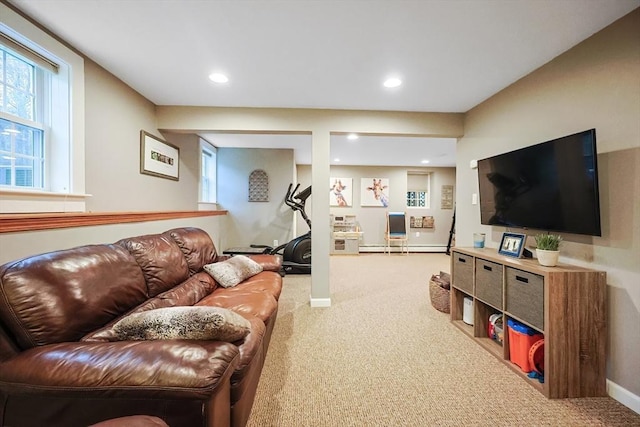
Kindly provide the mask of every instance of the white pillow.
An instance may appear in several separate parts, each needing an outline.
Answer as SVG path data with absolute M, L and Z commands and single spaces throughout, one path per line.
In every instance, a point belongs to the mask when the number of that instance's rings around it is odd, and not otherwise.
M 226 288 L 235 286 L 244 280 L 253 276 L 263 271 L 263 267 L 253 260 L 243 255 L 236 255 L 225 261 L 204 265 L 204 270 L 212 276 L 221 286 Z
M 163 340 L 174 339 L 213 340 L 233 342 L 243 338 L 250 332 L 250 322 L 240 315 L 230 310 L 219 307 L 197 306 L 180 306 L 155 309 L 133 314 L 122 319 L 113 325 L 113 331 L 117 340 Z

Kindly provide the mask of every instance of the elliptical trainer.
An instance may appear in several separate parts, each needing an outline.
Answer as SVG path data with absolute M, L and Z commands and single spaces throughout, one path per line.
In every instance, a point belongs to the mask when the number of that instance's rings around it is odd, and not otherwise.
M 290 183 L 284 200 L 286 205 L 290 207 L 295 212 L 299 212 L 309 227 L 309 231 L 305 234 L 297 237 L 286 243 L 274 248 L 266 245 L 250 245 L 254 248 L 265 248 L 263 253 L 270 254 L 279 254 L 283 256 L 283 269 L 285 273 L 292 274 L 311 274 L 311 222 L 305 211 L 305 205 L 306 201 L 311 194 L 311 185 L 294 196 L 300 185 L 298 183 L 292 192 L 293 184 Z

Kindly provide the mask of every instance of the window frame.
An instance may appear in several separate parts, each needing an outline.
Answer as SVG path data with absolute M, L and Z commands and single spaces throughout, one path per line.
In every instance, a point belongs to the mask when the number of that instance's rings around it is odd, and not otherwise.
M 432 187 L 431 178 L 432 172 L 414 171 L 407 171 L 407 188 L 405 202 L 406 209 L 431 209 L 431 185 Z M 427 181 L 423 184 L 414 184 L 412 179 L 409 177 L 419 177 Z M 422 193 L 424 200 L 424 206 L 417 206 L 417 204 L 420 199 L 420 193 Z M 410 200 L 416 200 L 416 205 L 410 205 Z M 413 197 L 410 196 L 413 192 Z
M 45 130 L 45 174 L 49 179 L 44 189 L 14 188 L 3 186 L 0 190 L 0 213 L 53 212 L 86 212 L 86 198 L 91 196 L 85 193 L 85 169 L 84 158 L 85 142 L 84 79 L 84 58 L 73 49 L 39 26 L 4 3 L 0 3 L 0 31 L 44 58 L 49 58 L 59 66 L 45 96 L 52 96 L 46 100 L 49 105 L 44 105 L 43 121 L 52 123 L 52 127 Z M 52 104 L 51 98 L 64 96 L 63 104 Z M 16 51 L 3 43 L 11 52 Z M 55 109 L 49 106 L 56 105 Z
M 198 201 L 200 207 L 217 204 L 217 148 L 205 140 L 201 138 L 199 142 L 199 172 Z M 208 197 L 205 197 L 204 190 L 205 192 L 205 184 L 203 181 L 205 180 L 204 161 L 205 157 L 209 157 L 213 159 L 212 164 L 212 170 L 208 171 L 213 175 L 208 178 L 212 181 L 213 185 L 209 187 L 209 192 Z
M 30 75 L 32 90 L 28 92 L 9 84 L 6 78 L 6 60 L 4 69 L 5 73 L 0 84 L 4 89 L 4 99 L 7 100 L 7 89 L 9 88 L 26 93 L 31 98 L 33 103 L 29 117 L 24 117 L 0 110 L 0 119 L 20 126 L 24 126 L 39 131 L 40 135 L 37 142 L 40 146 L 40 155 L 26 155 L 16 152 L 15 140 L 11 145 L 11 151 L 7 153 L 13 160 L 17 160 L 17 157 L 30 160 L 34 163 L 40 163 L 40 168 L 32 167 L 32 186 L 18 185 L 17 173 L 20 167 L 13 161 L 9 169 L 11 178 L 9 184 L 0 184 L 3 189 L 15 189 L 22 190 L 31 189 L 41 191 L 46 190 L 48 183 L 47 174 L 49 169 L 47 163 L 48 142 L 47 137 L 48 136 L 46 118 L 50 116 L 46 110 L 46 106 L 51 104 L 45 98 L 49 92 L 50 79 L 45 70 L 36 63 L 28 58 L 24 57 L 5 43 L 0 43 L 0 54 L 5 58 L 9 55 L 31 68 Z

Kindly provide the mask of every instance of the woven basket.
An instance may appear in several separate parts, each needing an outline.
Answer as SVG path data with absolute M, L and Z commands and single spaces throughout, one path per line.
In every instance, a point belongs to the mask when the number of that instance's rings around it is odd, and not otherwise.
M 434 308 L 444 313 L 450 313 L 450 290 L 442 287 L 438 276 L 434 275 L 429 282 L 429 290 L 431 302 Z

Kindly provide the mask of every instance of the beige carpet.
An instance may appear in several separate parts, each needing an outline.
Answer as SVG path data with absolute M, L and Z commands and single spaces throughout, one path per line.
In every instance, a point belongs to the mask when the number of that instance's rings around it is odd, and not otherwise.
M 442 270 L 449 271 L 449 257 L 443 254 L 420 254 L 402 255 L 365 254 L 358 256 L 331 256 L 331 308 L 313 308 L 309 307 L 310 276 L 286 276 L 278 316 L 249 423 L 249 427 L 287 426 L 640 426 L 640 415 L 609 398 L 548 400 L 495 358 L 450 324 L 448 315 L 438 312 L 429 303 L 428 280 L 431 274 Z

